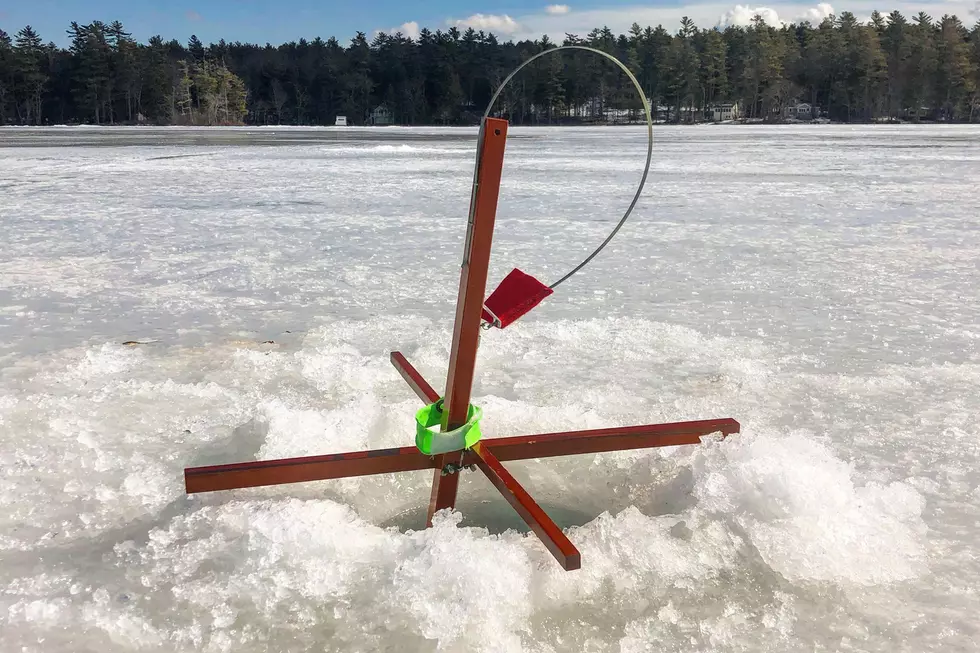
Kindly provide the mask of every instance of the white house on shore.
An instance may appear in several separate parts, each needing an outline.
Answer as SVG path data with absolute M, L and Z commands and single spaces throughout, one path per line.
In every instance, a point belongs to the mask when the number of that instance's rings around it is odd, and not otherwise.
M 713 106 L 713 121 L 718 122 L 737 120 L 740 116 L 738 103 L 722 103 Z
M 335 119 L 335 126 L 342 126 L 347 127 L 347 120 L 346 116 L 338 115 Z
M 819 117 L 819 108 L 806 102 L 802 103 L 791 103 L 783 108 L 783 117 L 788 119 L 807 120 L 811 120 Z
M 394 124 L 394 115 L 386 105 L 382 104 L 374 108 L 371 113 L 369 119 L 369 124 L 377 126 L 386 126 Z

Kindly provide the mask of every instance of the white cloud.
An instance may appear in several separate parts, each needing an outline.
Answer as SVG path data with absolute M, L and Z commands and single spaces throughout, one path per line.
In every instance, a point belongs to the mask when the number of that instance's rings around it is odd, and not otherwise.
M 554 41 L 561 43 L 567 33 L 583 37 L 596 27 L 607 26 L 616 34 L 626 34 L 634 21 L 644 27 L 662 25 L 673 34 L 679 29 L 681 17 L 687 16 L 703 29 L 719 26 L 719 17 L 735 16 L 735 2 L 689 0 L 683 4 L 671 6 L 656 6 L 641 4 L 612 6 L 587 10 L 577 9 L 566 14 L 551 14 L 544 10 L 534 14 L 514 16 L 518 28 L 507 36 L 515 40 L 540 38 L 544 34 Z M 781 24 L 774 21 L 796 22 L 805 19 L 816 25 L 831 11 L 837 12 L 849 11 L 858 16 L 870 15 L 873 10 L 882 9 L 880 0 L 836 0 L 833 7 L 826 3 L 772 0 L 763 0 L 767 3 L 761 8 L 770 12 L 775 25 Z M 934 16 L 946 14 L 956 15 L 963 19 L 970 16 L 977 0 L 894 0 L 888 3 L 888 11 L 899 10 L 909 19 L 920 11 L 925 11 Z M 760 11 L 759 7 L 745 5 L 741 14 L 745 11 Z
M 718 25 L 722 27 L 731 26 L 749 26 L 757 15 L 764 20 L 767 25 L 776 26 L 781 26 L 782 22 L 779 18 L 777 12 L 773 9 L 766 7 L 752 7 L 740 5 L 736 5 L 734 8 L 727 11 L 718 19 Z
M 816 7 L 808 9 L 802 16 L 798 18 L 807 20 L 814 25 L 818 25 L 826 18 L 835 13 L 834 9 L 829 3 L 820 3 Z
M 476 30 L 481 30 L 498 34 L 509 35 L 513 34 L 521 30 L 522 26 L 516 21 L 508 15 L 486 15 L 477 13 L 463 20 L 448 20 L 448 24 L 458 27 L 467 28 L 471 27 Z
M 849 11 L 859 17 L 869 16 L 875 9 L 881 9 L 880 0 L 837 0 L 832 7 L 828 2 L 767 0 L 765 6 L 742 5 L 716 0 L 688 0 L 685 4 L 669 6 L 640 4 L 572 11 L 568 5 L 547 5 L 534 13 L 512 17 L 508 15 L 476 14 L 464 19 L 448 19 L 445 25 L 488 31 L 508 40 L 539 39 L 543 34 L 559 44 L 567 34 L 585 36 L 596 27 L 607 26 L 616 34 L 626 34 L 634 22 L 644 27 L 661 25 L 671 33 L 677 33 L 682 17 L 687 16 L 701 29 L 729 25 L 747 25 L 758 12 L 773 26 L 805 20 L 817 26 L 828 14 Z M 934 16 L 956 15 L 968 23 L 971 16 L 980 16 L 980 0 L 891 0 L 887 11 L 898 10 L 910 19 L 920 11 L 925 11 Z M 416 39 L 421 25 L 412 20 L 398 27 L 381 31 L 391 34 L 399 31 Z
M 420 29 L 419 23 L 415 21 L 412 21 L 401 24 L 403 25 L 386 30 L 388 34 L 393 36 L 398 33 L 400 33 L 404 36 L 412 39 L 416 39 L 419 37 Z
M 202 16 L 197 12 L 193 10 L 188 10 L 185 14 L 185 18 L 189 21 L 196 22 L 202 20 Z
M 767 7 L 754 7 L 738 5 L 724 13 L 719 19 L 717 25 L 721 27 L 734 26 L 749 26 L 756 15 L 761 16 L 767 25 L 778 27 L 788 24 L 801 22 L 805 20 L 814 25 L 818 25 L 828 16 L 835 13 L 833 7 L 827 3 L 821 3 L 814 7 L 808 8 L 787 20 L 782 20 L 775 9 Z

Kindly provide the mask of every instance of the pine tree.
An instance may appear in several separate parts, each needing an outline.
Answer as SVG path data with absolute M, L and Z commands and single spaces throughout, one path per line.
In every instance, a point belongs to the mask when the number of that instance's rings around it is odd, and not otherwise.
M 790 98 L 784 76 L 784 62 L 786 55 L 786 42 L 774 27 L 768 26 L 760 15 L 756 15 L 749 30 L 749 56 L 743 72 L 743 82 L 749 98 L 748 106 L 751 117 L 760 117 L 768 120 L 781 117 L 783 104 Z
M 672 41 L 665 63 L 666 83 L 666 95 L 671 101 L 674 122 L 681 122 L 683 113 L 688 121 L 693 121 L 695 117 L 694 107 L 702 103 L 701 87 L 698 73 L 700 62 L 694 43 L 697 30 L 690 18 L 684 17 L 681 22 L 681 28 Z M 682 112 L 682 108 L 687 110 Z
M 729 90 L 727 70 L 728 65 L 724 40 L 721 32 L 710 30 L 704 33 L 704 48 L 701 54 L 700 68 L 701 72 L 701 84 L 705 91 L 705 102 L 709 105 L 729 98 Z
M 15 83 L 14 79 L 15 73 L 15 55 L 11 38 L 6 32 L 0 29 L 0 125 L 8 124 L 9 106 L 12 100 Z
M 25 26 L 16 36 L 15 76 L 17 93 L 17 111 L 22 123 L 40 125 L 43 117 L 43 91 L 48 79 L 47 55 L 40 36 L 29 26 Z
M 192 91 L 193 83 L 191 77 L 189 64 L 183 59 L 177 63 L 177 74 L 173 79 L 173 88 L 171 96 L 173 104 L 173 115 L 179 124 L 194 124 Z
M 115 108 L 113 114 L 122 117 L 128 122 L 134 122 L 134 114 L 140 81 L 138 77 L 137 56 L 137 46 L 130 33 L 126 32 L 121 22 L 115 21 L 109 25 L 107 32 L 108 40 L 111 49 L 110 56 L 110 65 L 115 82 L 112 86 L 116 96 L 109 99 Z
M 346 52 L 348 65 L 345 76 L 346 81 L 344 85 L 347 89 L 348 93 L 345 104 L 345 112 L 349 119 L 361 125 L 365 122 L 370 111 L 370 101 L 373 88 L 370 72 L 371 49 L 363 32 L 357 32 Z
M 957 17 L 944 15 L 940 21 L 936 42 L 936 74 L 934 80 L 934 96 L 939 109 L 939 117 L 944 120 L 953 120 L 964 115 L 969 115 L 970 106 L 975 88 L 970 59 L 970 50 L 967 31 Z
M 205 49 L 202 43 L 197 36 L 192 34 L 188 42 L 188 52 L 195 63 L 203 62 L 205 58 Z
M 973 82 L 972 87 L 973 88 L 968 115 L 968 120 L 971 122 L 980 119 L 980 19 L 978 19 L 970 34 L 970 62 L 972 70 L 971 74 Z
M 934 86 L 931 82 L 936 74 L 937 58 L 935 43 L 935 31 L 931 17 L 921 11 L 916 17 L 910 29 L 910 48 L 906 92 L 906 101 L 913 119 L 917 121 L 931 111 L 934 97 Z
M 220 78 L 220 86 L 222 94 L 224 111 L 222 124 L 238 125 L 244 123 L 247 112 L 247 92 L 243 80 L 222 65 L 218 71 Z
M 887 59 L 880 42 L 878 31 L 875 27 L 862 25 L 857 28 L 855 43 L 855 85 L 854 92 L 861 119 L 868 121 L 886 113 L 888 100 L 887 87 Z
M 82 122 L 92 119 L 98 125 L 107 119 L 111 120 L 111 110 L 107 111 L 111 74 L 109 63 L 109 47 L 104 24 L 97 21 L 83 27 L 73 21 L 68 32 L 72 39 L 71 50 L 74 66 L 72 81 L 74 101 L 78 110 L 78 117 Z
M 886 58 L 887 74 L 887 115 L 893 118 L 899 118 L 905 115 L 908 106 L 905 101 L 907 94 L 905 88 L 908 80 L 911 52 L 911 38 L 909 24 L 901 13 L 894 10 L 887 18 L 887 24 L 881 39 Z
M 148 45 L 140 51 L 141 55 L 138 75 L 142 83 L 137 93 L 136 102 L 136 111 L 151 122 L 158 124 L 172 124 L 176 117 L 174 109 L 175 104 L 173 95 L 175 67 L 171 64 L 167 46 L 158 35 L 151 38 Z

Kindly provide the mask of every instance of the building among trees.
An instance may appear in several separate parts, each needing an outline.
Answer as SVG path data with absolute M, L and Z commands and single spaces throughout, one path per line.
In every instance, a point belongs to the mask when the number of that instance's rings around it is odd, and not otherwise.
M 713 120 L 716 122 L 724 122 L 736 120 L 740 117 L 738 103 L 722 103 L 712 106 L 712 112 Z
M 373 109 L 369 117 L 369 124 L 376 126 L 385 126 L 394 124 L 394 116 L 390 109 L 385 104 L 381 104 Z
M 808 121 L 819 117 L 819 112 L 818 108 L 808 103 L 802 102 L 793 102 L 783 107 L 783 117 L 787 119 L 794 120 Z

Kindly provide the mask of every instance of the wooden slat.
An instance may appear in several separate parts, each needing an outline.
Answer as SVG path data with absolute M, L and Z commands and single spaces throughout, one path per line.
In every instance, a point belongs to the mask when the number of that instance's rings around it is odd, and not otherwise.
M 442 471 L 448 465 L 453 465 L 457 470 L 462 462 L 464 451 L 436 455 L 429 503 L 427 512 L 426 527 L 431 527 L 433 518 L 437 511 L 455 506 L 460 476 L 459 472 L 452 473 L 443 475 Z
M 445 401 L 448 429 L 456 428 L 466 421 L 474 375 L 488 271 L 506 140 L 507 121 L 487 118 L 484 128 L 476 181 L 476 190 L 468 226 L 461 271 Z
M 643 448 L 700 444 L 700 437 L 714 433 L 726 435 L 740 432 L 740 424 L 734 418 L 716 419 L 635 426 L 486 439 L 484 443 L 492 448 L 498 459 L 502 461 L 582 454 L 589 454 Z M 466 465 L 474 463 L 473 456 L 468 455 L 464 461 Z
M 508 121 L 497 119 L 486 119 L 481 129 L 473 191 L 464 248 L 446 388 L 442 428 L 447 431 L 465 424 L 470 402 L 481 327 L 481 321 L 504 155 Z M 440 470 L 448 464 L 458 465 L 462 460 L 462 452 L 437 456 L 437 468 L 434 473 L 427 522 L 430 526 L 435 511 L 455 506 L 459 477 L 458 473 L 442 475 Z
M 487 441 L 480 441 L 470 450 L 478 466 L 501 494 L 519 514 L 566 571 L 575 570 L 581 568 L 581 557 L 579 552 L 561 530 L 531 497 L 523 487 L 519 484 L 494 455 Z
M 407 360 L 404 355 L 399 352 L 392 352 L 390 356 L 391 362 L 418 397 L 426 404 L 430 404 L 436 402 L 440 398 L 437 392 L 433 388 L 411 364 Z
M 256 461 L 185 469 L 185 484 L 187 492 L 192 493 L 407 471 L 433 468 L 438 475 L 449 456 L 458 464 L 477 464 L 477 457 L 471 449 L 460 458 L 460 454 L 432 457 L 424 456 L 414 447 L 395 448 L 265 461 Z M 732 419 L 709 420 L 487 439 L 482 440 L 483 445 L 492 449 L 494 456 L 501 461 L 614 451 L 641 448 L 698 444 L 701 436 L 718 432 L 729 434 L 739 432 L 739 423 Z
M 264 461 L 255 461 L 184 469 L 186 493 L 195 493 L 322 480 L 377 474 L 422 470 L 432 468 L 435 462 L 431 457 L 423 455 L 415 446 L 364 451 Z

